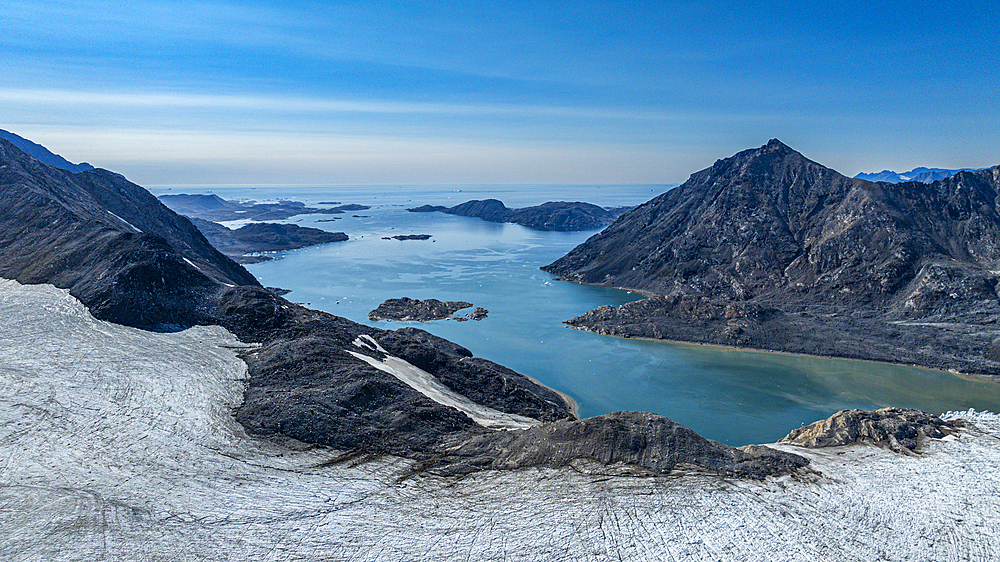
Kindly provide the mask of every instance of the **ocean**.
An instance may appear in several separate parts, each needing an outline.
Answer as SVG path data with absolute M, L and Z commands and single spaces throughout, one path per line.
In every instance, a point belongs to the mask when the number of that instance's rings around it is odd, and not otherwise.
M 427 204 L 451 206 L 471 199 L 495 198 L 514 208 L 552 201 L 584 201 L 604 206 L 638 205 L 671 188 L 666 185 L 579 186 L 550 185 L 400 186 L 157 186 L 149 189 L 156 195 L 171 193 L 214 193 L 226 199 L 297 200 L 312 206 L 353 203 L 372 206 L 369 210 L 333 215 L 299 215 L 284 222 L 348 233 L 349 241 L 284 252 L 276 260 L 246 266 L 263 284 L 292 290 L 285 298 L 384 330 L 413 325 L 465 346 L 477 356 L 496 361 L 573 397 L 583 418 L 621 410 L 649 411 L 666 416 L 710 438 L 732 445 L 773 442 L 794 429 L 846 408 L 911 407 L 935 413 L 970 409 L 1000 411 L 1000 386 L 930 369 L 865 362 L 744 351 L 707 346 L 621 339 L 570 329 L 562 322 L 604 304 L 615 306 L 641 297 L 626 291 L 559 282 L 540 269 L 597 232 L 548 232 L 439 213 L 407 213 L 406 208 Z M 490 311 L 483 321 L 387 322 L 367 320 L 367 313 L 388 298 L 404 297 L 467 301 Z M 403 234 L 430 234 L 428 241 L 384 239 Z

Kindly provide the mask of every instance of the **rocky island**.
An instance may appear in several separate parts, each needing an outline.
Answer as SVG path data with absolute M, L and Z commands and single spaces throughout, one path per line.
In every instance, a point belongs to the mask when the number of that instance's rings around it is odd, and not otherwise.
M 292 224 L 264 223 L 251 223 L 236 229 L 231 229 L 221 224 L 197 218 L 191 218 L 192 222 L 211 244 L 225 255 L 242 264 L 255 263 L 274 259 L 260 254 L 264 252 L 273 252 L 291 250 L 322 244 L 349 240 L 344 232 L 330 232 L 315 228 L 303 227 Z
M 549 202 L 536 206 L 517 209 L 507 208 L 501 201 L 494 199 L 473 200 L 451 207 L 425 205 L 407 210 L 411 212 L 441 212 L 455 215 L 478 218 L 492 222 L 502 222 L 513 223 L 540 230 L 568 231 L 589 230 L 600 228 L 609 224 L 618 216 L 627 211 L 630 207 L 619 207 L 608 209 L 584 202 Z
M 368 314 L 369 319 L 387 321 L 416 321 L 423 322 L 446 319 L 455 319 L 461 321 L 471 319 L 479 321 L 487 317 L 488 310 L 477 306 L 474 311 L 467 316 L 455 316 L 456 311 L 472 307 L 472 303 L 461 301 L 449 301 L 443 302 L 436 299 L 430 299 L 420 300 L 403 297 L 396 299 L 388 299 Z
M 198 218 L 214 222 L 241 220 L 266 221 L 271 220 L 283 220 L 300 214 L 342 214 L 346 211 L 368 210 L 369 206 L 350 204 L 325 208 L 307 207 L 304 203 L 295 201 L 280 201 L 273 203 L 230 201 L 213 194 L 168 194 L 159 196 L 159 200 L 172 210 L 190 218 Z
M 432 236 L 428 234 L 411 234 L 409 235 L 396 235 L 389 237 L 382 237 L 382 239 L 387 240 L 398 240 L 402 241 L 413 240 L 428 240 L 432 238 Z
M 876 183 L 849 178 L 808 159 L 775 139 L 763 147 L 742 152 L 693 175 L 686 183 L 643 204 L 544 269 L 567 281 L 638 290 L 650 297 L 614 308 L 605 306 L 567 321 L 573 327 L 616 336 L 673 340 L 927 366 L 992 378 L 1000 378 L 1000 296 L 1000 215 L 995 204 L 1000 193 L 1000 167 L 958 174 L 933 182 Z

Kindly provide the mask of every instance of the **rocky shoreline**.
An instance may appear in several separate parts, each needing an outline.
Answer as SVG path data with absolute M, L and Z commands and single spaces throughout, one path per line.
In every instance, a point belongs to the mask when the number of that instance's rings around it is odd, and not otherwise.
M 979 379 L 1000 382 L 1000 373 L 990 350 L 997 346 L 995 334 L 970 323 L 923 323 L 887 322 L 837 307 L 823 307 L 818 309 L 800 309 L 788 312 L 772 307 L 765 308 L 751 303 L 718 302 L 701 297 L 661 297 L 655 296 L 616 307 L 604 306 L 566 321 L 569 327 L 609 336 L 723 346 L 739 349 L 917 366 L 971 376 Z

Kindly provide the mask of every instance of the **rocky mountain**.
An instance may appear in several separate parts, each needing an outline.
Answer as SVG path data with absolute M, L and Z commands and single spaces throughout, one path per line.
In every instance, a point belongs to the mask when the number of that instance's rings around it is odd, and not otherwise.
M 889 170 L 884 170 L 881 172 L 865 173 L 863 172 L 856 175 L 855 178 L 876 182 L 898 183 L 910 181 L 915 181 L 923 183 L 929 183 L 952 176 L 962 171 L 979 171 L 974 169 L 948 169 L 919 167 L 910 171 L 899 173 Z
M 4 139 L 39 161 L 54 167 L 67 171 L 76 173 L 92 169 L 94 167 L 85 162 L 78 164 L 73 164 L 62 157 L 53 153 L 43 146 L 21 137 L 8 131 L 0 129 L 0 139 Z
M 558 231 L 567 231 L 588 230 L 600 228 L 610 223 L 618 216 L 628 209 L 623 207 L 607 209 L 589 203 L 579 202 L 549 202 L 536 206 L 517 209 L 507 208 L 502 201 L 494 199 L 468 201 L 450 208 L 446 207 L 426 205 L 408 210 L 412 212 L 431 212 L 438 211 L 455 215 L 480 218 L 492 222 L 505 222 L 518 224 L 539 230 Z
M 621 216 L 616 222 L 544 269 L 570 281 L 638 290 L 655 297 L 613 309 L 600 309 L 571 321 L 571 325 L 608 334 L 714 342 L 761 348 L 912 363 L 985 374 L 1000 374 L 999 333 L 991 327 L 1000 317 L 997 286 L 1000 275 L 1000 215 L 997 210 L 1000 168 L 961 173 L 935 182 L 875 183 L 846 177 L 807 158 L 774 139 L 765 146 L 739 153 L 693 175 L 686 183 Z
M 0 142 L 0 276 L 26 283 L 49 283 L 68 290 L 97 318 L 156 331 L 175 330 L 196 324 L 220 325 L 251 346 L 242 352 L 249 378 L 243 400 L 234 416 L 252 434 L 281 441 L 291 439 L 344 451 L 343 459 L 390 454 L 418 460 L 415 470 L 437 469 L 452 474 L 485 469 L 509 469 L 531 466 L 564 466 L 576 459 L 632 464 L 652 473 L 667 473 L 680 463 L 723 474 L 754 478 L 792 472 L 808 463 L 803 457 L 763 447 L 736 449 L 702 438 L 662 416 L 617 413 L 582 421 L 576 420 L 570 403 L 558 393 L 500 365 L 474 357 L 467 349 L 415 328 L 384 331 L 291 303 L 263 287 L 244 269 L 212 247 L 188 219 L 173 212 L 140 187 L 104 169 L 72 173 L 43 164 L 5 140 Z
M 212 247 L 190 221 L 171 212 L 145 190 L 114 173 L 98 169 L 74 173 L 43 164 L 6 141 L 0 140 L 0 245 L 4 250 L 0 266 L 0 275 L 24 283 L 50 283 L 63 288 L 88 305 L 96 317 L 131 326 L 151 326 L 176 323 L 207 323 L 210 319 L 203 302 L 221 286 L 260 287 L 251 274 Z

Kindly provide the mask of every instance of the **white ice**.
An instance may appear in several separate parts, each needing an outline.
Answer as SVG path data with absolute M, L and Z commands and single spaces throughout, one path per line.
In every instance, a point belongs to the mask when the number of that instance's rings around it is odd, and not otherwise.
M 321 466 L 337 453 L 322 448 L 275 444 L 248 436 L 230 413 L 241 400 L 247 370 L 234 352 L 243 345 L 220 327 L 199 327 L 175 334 L 157 334 L 97 321 L 65 291 L 0 280 L 0 561 L 68 560 L 502 560 L 1000 560 L 1000 419 L 993 414 L 958 413 L 976 423 L 957 437 L 931 442 L 926 454 L 910 458 L 865 445 L 813 451 L 781 447 L 810 457 L 818 474 L 747 482 L 693 473 L 676 478 L 601 476 L 602 467 L 581 461 L 572 469 L 535 469 L 474 474 L 464 478 L 416 476 L 399 480 L 411 463 L 390 457 L 354 465 Z
M 435 402 L 457 409 L 465 414 L 480 425 L 495 429 L 524 429 L 540 423 L 538 420 L 520 415 L 507 413 L 476 403 L 467 397 L 452 390 L 443 384 L 434 376 L 402 359 L 389 355 L 374 339 L 367 335 L 361 335 L 352 343 L 359 348 L 380 352 L 386 356 L 382 361 L 352 350 L 345 350 L 351 355 L 368 363 L 379 370 L 390 374 Z
M 119 216 L 109 210 L 107 212 L 120 221 L 129 227 L 137 233 L 142 233 L 142 231 L 127 221 L 123 219 Z

